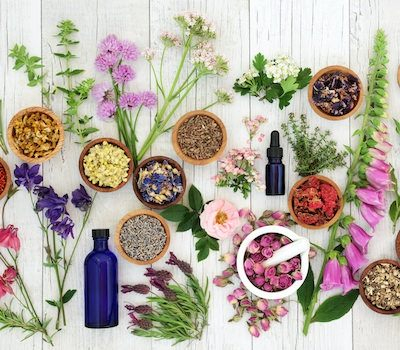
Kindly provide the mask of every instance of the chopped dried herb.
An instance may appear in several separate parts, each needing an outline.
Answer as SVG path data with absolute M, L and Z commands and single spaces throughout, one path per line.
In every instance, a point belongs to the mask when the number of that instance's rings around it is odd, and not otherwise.
M 323 74 L 313 85 L 313 93 L 312 97 L 315 104 L 320 110 L 332 116 L 342 116 L 350 112 L 356 105 L 360 97 L 360 83 L 358 78 L 353 75 L 339 71 L 334 71 Z
M 192 117 L 182 123 L 178 130 L 177 141 L 182 152 L 187 156 L 193 159 L 200 160 L 212 158 L 220 149 L 223 141 L 223 134 L 220 126 L 210 117 L 202 115 L 199 115 Z

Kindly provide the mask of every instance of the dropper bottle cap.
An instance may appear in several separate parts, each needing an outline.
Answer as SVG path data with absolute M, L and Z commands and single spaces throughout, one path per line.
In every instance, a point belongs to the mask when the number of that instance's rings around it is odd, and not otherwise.
M 270 146 L 267 150 L 267 157 L 270 158 L 282 158 L 283 156 L 283 150 L 280 146 L 280 136 L 278 131 L 276 130 L 275 130 L 271 132 L 271 137 Z

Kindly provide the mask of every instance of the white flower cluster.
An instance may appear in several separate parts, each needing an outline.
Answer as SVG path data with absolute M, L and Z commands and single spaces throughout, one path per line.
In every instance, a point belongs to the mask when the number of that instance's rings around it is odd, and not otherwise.
M 142 56 L 148 61 L 150 61 L 154 59 L 155 55 L 155 50 L 151 48 L 147 48 L 142 52 Z
M 281 55 L 275 59 L 267 62 L 265 68 L 265 72 L 268 78 L 274 78 L 273 83 L 279 83 L 284 80 L 290 76 L 297 77 L 300 70 L 300 67 L 296 65 L 293 59 L 287 56 Z
M 218 103 L 227 104 L 233 103 L 232 102 L 234 97 L 232 92 L 230 92 L 222 88 L 220 88 L 215 91 L 215 94 L 217 98 Z
M 191 62 L 198 70 L 211 72 L 215 74 L 221 75 L 228 72 L 228 62 L 226 58 L 220 55 L 217 55 L 212 44 L 206 41 L 203 41 L 196 45 L 196 48 L 192 51 Z
M 196 13 L 192 12 L 185 12 L 174 17 L 177 22 L 183 29 L 186 36 L 192 35 L 197 36 L 204 38 L 216 38 L 216 31 L 215 27 L 213 23 L 202 16 Z
M 181 46 L 182 42 L 180 38 L 176 35 L 173 33 L 166 31 L 164 32 L 162 32 L 160 36 L 160 40 L 164 43 L 165 46 L 170 47 L 174 46 L 177 47 Z
M 259 75 L 258 71 L 256 69 L 252 68 L 251 68 L 240 77 L 237 82 L 238 82 L 238 84 L 242 85 L 253 80 L 253 79 Z

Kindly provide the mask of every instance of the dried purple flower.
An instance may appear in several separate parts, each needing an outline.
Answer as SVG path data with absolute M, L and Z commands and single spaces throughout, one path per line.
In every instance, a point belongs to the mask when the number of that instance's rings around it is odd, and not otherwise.
M 143 329 L 147 330 L 152 328 L 153 326 L 152 322 L 150 320 L 142 319 L 137 319 L 133 312 L 132 312 L 127 315 L 129 315 L 131 319 L 130 323 L 135 326 L 137 326 Z
M 18 168 L 17 164 L 14 170 L 15 182 L 18 187 L 23 185 L 30 192 L 36 184 L 37 185 L 43 181 L 43 176 L 39 175 L 40 165 L 38 164 L 34 165 L 31 167 L 26 163 L 22 163 Z
M 173 252 L 170 252 L 170 258 L 167 262 L 166 260 L 166 264 L 176 266 L 186 275 L 191 275 L 193 272 L 193 270 L 191 266 L 187 262 L 177 259 L 177 258 Z
M 157 278 L 151 278 L 150 283 L 152 285 L 158 289 L 158 290 L 164 294 L 165 298 L 169 301 L 176 301 L 177 299 L 175 292 L 174 292 L 169 288 L 168 287 L 165 281 Z
M 152 307 L 148 305 L 140 305 L 136 307 L 135 307 L 134 311 L 140 314 L 151 314 L 153 311 Z
M 80 187 L 72 192 L 72 197 L 71 201 L 74 206 L 82 211 L 86 212 L 90 207 L 92 204 L 92 199 L 90 195 L 87 192 L 84 186 L 80 184 Z
M 162 280 L 167 281 L 168 281 L 172 279 L 172 275 L 171 272 L 164 270 L 156 270 L 152 268 L 147 268 L 146 271 L 147 271 L 144 275 L 148 277 L 155 277 Z
M 122 285 L 121 288 L 121 292 L 124 293 L 135 292 L 139 294 L 143 294 L 144 295 L 149 293 L 150 291 L 150 287 L 144 284 L 137 284 L 135 285 Z

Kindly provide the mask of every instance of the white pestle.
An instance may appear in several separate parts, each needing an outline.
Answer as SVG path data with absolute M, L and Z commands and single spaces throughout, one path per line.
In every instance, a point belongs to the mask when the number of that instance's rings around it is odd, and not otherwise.
M 289 260 L 310 249 L 310 244 L 309 240 L 304 238 L 299 239 L 281 247 L 281 248 L 274 252 L 273 256 L 266 260 L 261 263 L 264 268 L 278 265 L 282 262 Z

